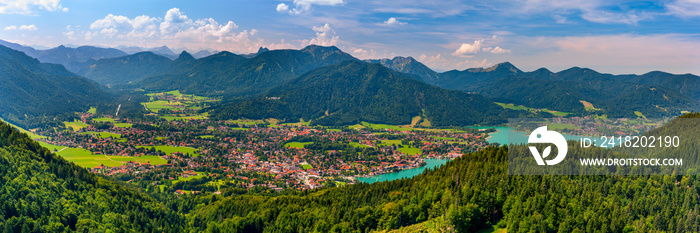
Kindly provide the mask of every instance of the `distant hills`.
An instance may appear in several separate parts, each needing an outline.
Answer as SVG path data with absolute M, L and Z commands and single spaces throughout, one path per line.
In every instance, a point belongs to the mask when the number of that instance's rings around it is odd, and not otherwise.
M 415 80 L 412 76 L 391 70 L 378 64 L 370 64 L 355 60 L 351 60 L 336 65 L 328 66 L 311 71 L 281 86 L 274 88 L 264 96 L 227 104 L 214 109 L 213 117 L 224 119 L 249 118 L 253 119 L 274 118 L 294 121 L 300 118 L 324 125 L 340 125 L 355 124 L 363 121 L 401 125 L 411 124 L 413 117 L 419 116 L 420 120 L 434 126 L 494 124 L 504 123 L 506 111 L 487 98 L 458 91 L 446 90 Z
M 324 47 L 312 45 L 300 50 L 277 50 L 264 52 L 249 59 L 242 56 L 224 52 L 197 60 L 193 65 L 178 72 L 144 79 L 139 86 L 147 90 L 171 90 L 178 89 L 183 92 L 190 93 L 236 97 L 258 95 L 270 89 L 293 79 L 304 73 L 324 66 L 336 64 L 344 61 L 357 59 L 335 47 Z
M 125 84 L 141 80 L 145 78 L 172 72 L 181 65 L 186 65 L 190 62 L 195 60 L 189 53 L 185 52 L 180 55 L 183 59 L 170 60 L 170 59 L 156 54 L 152 52 L 141 52 L 136 54 L 113 58 L 99 60 L 88 66 L 83 70 L 76 70 L 79 74 L 103 84 Z
M 139 189 L 96 174 L 65 160 L 5 123 L 0 121 L 0 174 L 2 181 L 3 195 L 0 195 L 0 200 L 5 206 L 1 214 L 0 227 L 9 232 L 54 232 L 77 231 L 95 231 L 182 232 L 186 226 L 185 217 Z
M 575 67 L 555 73 L 543 68 L 530 72 L 522 72 L 511 64 L 506 62 L 484 69 L 469 69 L 462 71 L 450 71 L 439 74 L 440 78 L 436 85 L 446 88 L 470 92 L 480 93 L 497 101 L 516 104 L 536 108 L 546 108 L 561 111 L 585 114 L 586 110 L 582 101 L 591 103 L 594 108 L 601 109 L 600 113 L 613 117 L 636 117 L 635 111 L 647 117 L 654 117 L 678 115 L 683 111 L 692 110 L 697 110 L 700 97 L 697 90 L 700 86 L 700 77 L 693 75 L 677 75 L 661 72 L 653 72 L 642 75 L 619 75 L 603 74 L 590 69 Z
M 434 86 L 482 95 L 497 102 L 519 105 L 536 109 L 546 109 L 570 113 L 575 115 L 604 114 L 610 117 L 650 117 L 673 116 L 689 110 L 697 110 L 700 102 L 700 77 L 691 74 L 677 75 L 656 71 L 641 75 L 619 75 L 603 74 L 590 69 L 575 67 L 555 73 L 543 68 L 529 72 L 523 72 L 511 63 L 505 62 L 486 68 L 472 68 L 460 71 L 454 70 L 441 73 L 436 72 L 411 57 L 397 57 L 390 59 L 364 60 L 368 63 L 376 63 L 396 71 L 408 74 L 412 78 Z M 37 50 L 16 44 L 0 41 L 13 48 L 49 61 L 56 61 L 61 56 L 69 56 L 72 60 L 61 62 L 68 70 L 103 84 L 130 89 L 140 88 L 149 91 L 179 90 L 185 93 L 224 97 L 228 99 L 237 99 L 260 96 L 306 73 L 323 67 L 357 59 L 335 47 L 309 46 L 299 50 L 270 50 L 261 47 L 256 53 L 240 55 L 222 51 L 202 58 L 209 51 L 200 51 L 194 55 L 186 52 L 176 56 L 167 46 L 149 49 L 155 52 L 140 52 L 129 55 L 118 50 L 84 46 L 76 48 L 59 47 L 48 50 Z M 130 52 L 144 49 L 136 47 L 122 47 Z
M 31 116 L 79 111 L 86 111 L 89 105 L 93 105 L 107 96 L 98 86 L 98 84 L 70 72 L 60 65 L 41 63 L 36 59 L 29 57 L 25 53 L 10 49 L 4 46 L 0 46 L 0 93 L 0 116 L 9 121 L 19 123 Z
M 401 72 L 418 76 L 421 80 L 425 82 L 431 84 L 436 84 L 439 80 L 438 73 L 432 70 L 423 64 L 417 61 L 411 57 L 396 57 L 392 59 L 369 59 L 364 61 L 371 63 L 377 63 L 394 70 Z

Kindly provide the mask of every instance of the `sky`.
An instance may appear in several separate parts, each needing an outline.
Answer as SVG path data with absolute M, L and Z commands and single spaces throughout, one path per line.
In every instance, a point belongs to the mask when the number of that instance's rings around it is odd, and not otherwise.
M 544 67 L 556 72 L 576 66 L 614 74 L 641 74 L 656 70 L 679 74 L 692 73 L 700 76 L 700 0 L 625 1 L 609 0 L 517 0 L 513 1 L 491 0 L 462 1 L 446 0 L 416 0 L 394 1 L 366 0 L 297 0 L 275 1 L 244 0 L 20 0 L 0 0 L 0 39 L 40 48 L 49 48 L 61 45 L 74 45 L 159 47 L 165 45 L 178 52 L 184 49 L 193 53 L 201 49 L 253 54 L 260 46 L 272 49 L 299 49 L 311 44 L 334 46 L 360 59 L 392 58 L 396 56 L 413 57 L 436 71 L 485 67 L 508 61 L 525 72 Z

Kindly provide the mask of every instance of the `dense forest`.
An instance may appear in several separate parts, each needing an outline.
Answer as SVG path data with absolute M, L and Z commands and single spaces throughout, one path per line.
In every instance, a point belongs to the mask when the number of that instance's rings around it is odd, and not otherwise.
M 505 110 L 488 99 L 478 95 L 438 88 L 416 80 L 411 76 L 391 70 L 378 64 L 370 64 L 359 61 L 349 61 L 337 65 L 321 68 L 305 74 L 298 78 L 270 91 L 263 97 L 254 98 L 244 101 L 233 101 L 214 108 L 212 115 L 219 119 L 233 119 L 244 118 L 257 119 L 272 118 L 292 120 L 305 119 L 321 125 L 341 125 L 356 124 L 362 121 L 400 125 L 411 124 L 413 117 L 420 116 L 430 121 L 432 126 L 458 126 L 478 124 L 503 124 L 508 117 L 517 117 L 525 112 Z
M 102 90 L 98 84 L 70 72 L 61 65 L 43 64 L 21 52 L 0 45 L 0 94 L 0 118 L 24 126 L 33 126 L 38 123 L 43 123 L 57 115 L 79 111 L 86 111 L 90 105 L 94 105 L 110 97 L 107 93 Z
M 133 188 L 90 173 L 85 169 L 73 164 L 54 154 L 7 124 L 0 122 L 0 201 L 1 205 L 0 210 L 0 228 L 5 232 L 68 232 L 73 231 L 86 232 L 125 231 L 146 232 L 181 232 L 185 226 L 185 218 L 180 214 L 168 208 L 153 198 Z
M 438 168 L 426 170 L 423 174 L 411 178 L 370 184 L 363 183 L 336 188 L 325 188 L 301 192 L 293 191 L 276 192 L 263 189 L 224 188 L 221 194 L 173 196 L 167 193 L 147 192 L 90 173 L 53 154 L 6 124 L 0 124 L 0 174 L 2 205 L 0 227 L 9 232 L 32 231 L 38 232 L 123 230 L 145 232 L 161 231 L 226 232 L 360 232 L 395 229 L 433 221 L 443 222 L 443 230 L 471 232 L 492 227 L 507 228 L 509 232 L 660 232 L 691 232 L 700 230 L 699 205 L 700 182 L 693 176 L 647 175 L 623 176 L 528 176 L 508 175 L 508 151 L 517 148 L 492 147 L 457 158 Z M 694 126 L 683 122 L 670 124 L 649 133 L 677 133 Z M 581 148 L 572 143 L 569 152 L 575 154 L 596 153 L 597 148 Z M 683 150 L 697 150 L 696 144 L 684 144 Z M 681 118 L 700 118 L 700 114 L 687 114 Z

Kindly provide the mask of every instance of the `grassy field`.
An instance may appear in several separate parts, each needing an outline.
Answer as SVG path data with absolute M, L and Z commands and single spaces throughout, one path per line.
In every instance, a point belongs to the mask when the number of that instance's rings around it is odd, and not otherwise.
M 116 121 L 113 125 L 116 127 L 125 128 L 131 128 L 132 126 L 132 124 L 128 123 L 116 123 Z
M 241 124 L 248 125 L 265 124 L 266 124 L 266 122 L 262 120 L 254 120 L 244 119 L 240 119 L 238 120 L 228 121 L 231 123 Z
M 521 105 L 516 106 L 516 105 L 508 103 L 497 103 L 497 104 L 506 109 L 521 110 L 525 110 L 533 112 L 540 111 L 542 111 L 547 112 L 556 116 L 565 116 L 572 113 L 552 110 L 546 109 L 540 109 L 532 108 Z
M 80 148 L 66 148 L 61 151 L 56 153 L 67 160 L 75 163 L 80 166 L 84 167 L 89 168 L 95 167 L 101 165 L 112 167 L 123 165 L 123 162 L 114 161 L 110 160 L 107 156 L 103 155 L 96 155 L 86 149 Z
M 437 140 L 443 140 L 443 141 L 447 140 L 448 141 L 453 141 L 457 139 L 450 137 L 446 137 L 432 136 L 428 136 Z
M 312 142 L 290 142 L 285 144 L 285 147 L 298 148 L 296 149 L 304 148 L 304 145 L 314 143 Z
M 93 118 L 92 120 L 95 122 L 106 122 L 115 123 L 115 120 L 111 118 L 105 117 L 101 117 L 99 118 Z
M 197 120 L 208 119 L 208 114 L 201 114 L 203 115 L 185 116 L 161 116 L 161 118 L 165 119 L 168 121 L 172 121 L 176 120 L 180 121 L 185 120 L 190 120 L 194 119 Z
M 95 132 L 90 131 L 86 132 L 83 132 L 79 134 L 90 134 L 95 135 L 101 138 L 108 138 L 110 137 L 118 139 L 122 137 L 121 136 L 120 134 L 105 132 Z
M 149 111 L 157 113 L 159 110 L 164 109 L 175 109 L 177 108 L 172 106 L 181 105 L 183 106 L 186 105 L 180 102 L 169 102 L 165 100 L 157 100 L 159 101 L 154 101 L 143 103 Z
M 152 165 L 159 165 L 166 164 L 168 161 L 158 156 L 142 156 L 138 157 L 126 156 L 106 156 L 109 158 L 115 161 L 126 162 L 131 161 L 135 161 L 141 163 L 149 163 Z
M 197 150 L 194 148 L 189 147 L 169 146 L 136 146 L 139 148 L 146 148 L 150 150 L 150 148 L 155 148 L 156 151 L 161 151 L 169 155 L 173 154 L 175 152 L 180 152 L 184 154 L 185 154 L 189 153 L 190 155 L 195 157 L 200 155 L 194 152 Z
M 66 127 L 70 128 L 74 131 L 77 131 L 81 129 L 90 126 L 87 124 L 82 122 L 75 120 L 77 121 L 71 122 L 63 122 Z
M 355 142 L 351 142 L 348 144 L 354 147 L 361 148 L 367 148 L 372 147 L 367 145 L 366 145 Z
M 381 140 L 381 144 L 380 142 L 379 146 L 392 145 L 402 145 L 402 144 L 401 140 Z
M 312 169 L 313 167 L 311 165 L 307 164 L 301 164 L 301 167 L 305 170 Z
M 497 104 L 506 109 L 519 110 L 532 110 L 532 109 L 521 105 L 517 106 L 513 104 L 499 103 L 497 103 Z
M 41 138 L 42 139 L 47 137 L 39 135 L 38 135 L 30 131 L 24 129 L 20 127 L 3 120 L 4 119 L 0 118 L 0 121 L 2 121 L 6 123 L 20 131 L 21 133 L 25 133 L 26 134 L 32 139 L 37 139 Z
M 569 124 L 557 123 L 553 123 L 555 124 L 549 124 L 547 128 L 550 130 L 558 130 L 567 129 L 572 130 L 577 129 L 581 129 L 581 127 L 576 126 Z
M 402 147 L 397 150 L 405 154 L 410 155 L 414 155 L 421 154 L 421 150 L 419 148 L 411 147 Z
M 62 149 L 66 147 L 62 146 L 60 146 L 49 144 L 45 142 L 38 141 L 38 142 L 41 146 L 46 148 L 50 150 L 51 151 L 57 151 Z
M 90 107 L 88 111 L 88 113 L 95 114 L 96 114 L 96 110 L 98 110 L 94 107 Z

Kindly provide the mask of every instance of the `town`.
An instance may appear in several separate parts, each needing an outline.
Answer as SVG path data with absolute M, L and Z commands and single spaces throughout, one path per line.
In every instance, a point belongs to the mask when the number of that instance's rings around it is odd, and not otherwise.
M 160 191 L 180 193 L 215 192 L 224 187 L 236 187 L 243 188 L 264 187 L 279 191 L 286 189 L 306 190 L 315 188 L 340 186 L 359 182 L 357 177 L 368 177 L 421 167 L 426 164 L 425 159 L 452 159 L 466 153 L 480 150 L 488 146 L 487 138 L 494 129 L 475 128 L 439 129 L 416 127 L 377 125 L 364 122 L 357 125 L 338 127 L 312 126 L 309 122 L 281 123 L 273 119 L 263 120 L 230 120 L 226 121 L 209 119 L 201 109 L 217 100 L 203 97 L 183 95 L 176 91 L 163 93 L 149 94 L 151 102 L 141 103 L 148 114 L 138 119 L 122 118 L 117 115 L 96 114 L 92 111 L 80 113 L 74 122 L 65 122 L 65 128 L 42 131 L 42 136 L 36 139 L 59 155 L 93 172 L 113 177 L 126 182 L 141 184 L 144 188 L 158 187 Z

